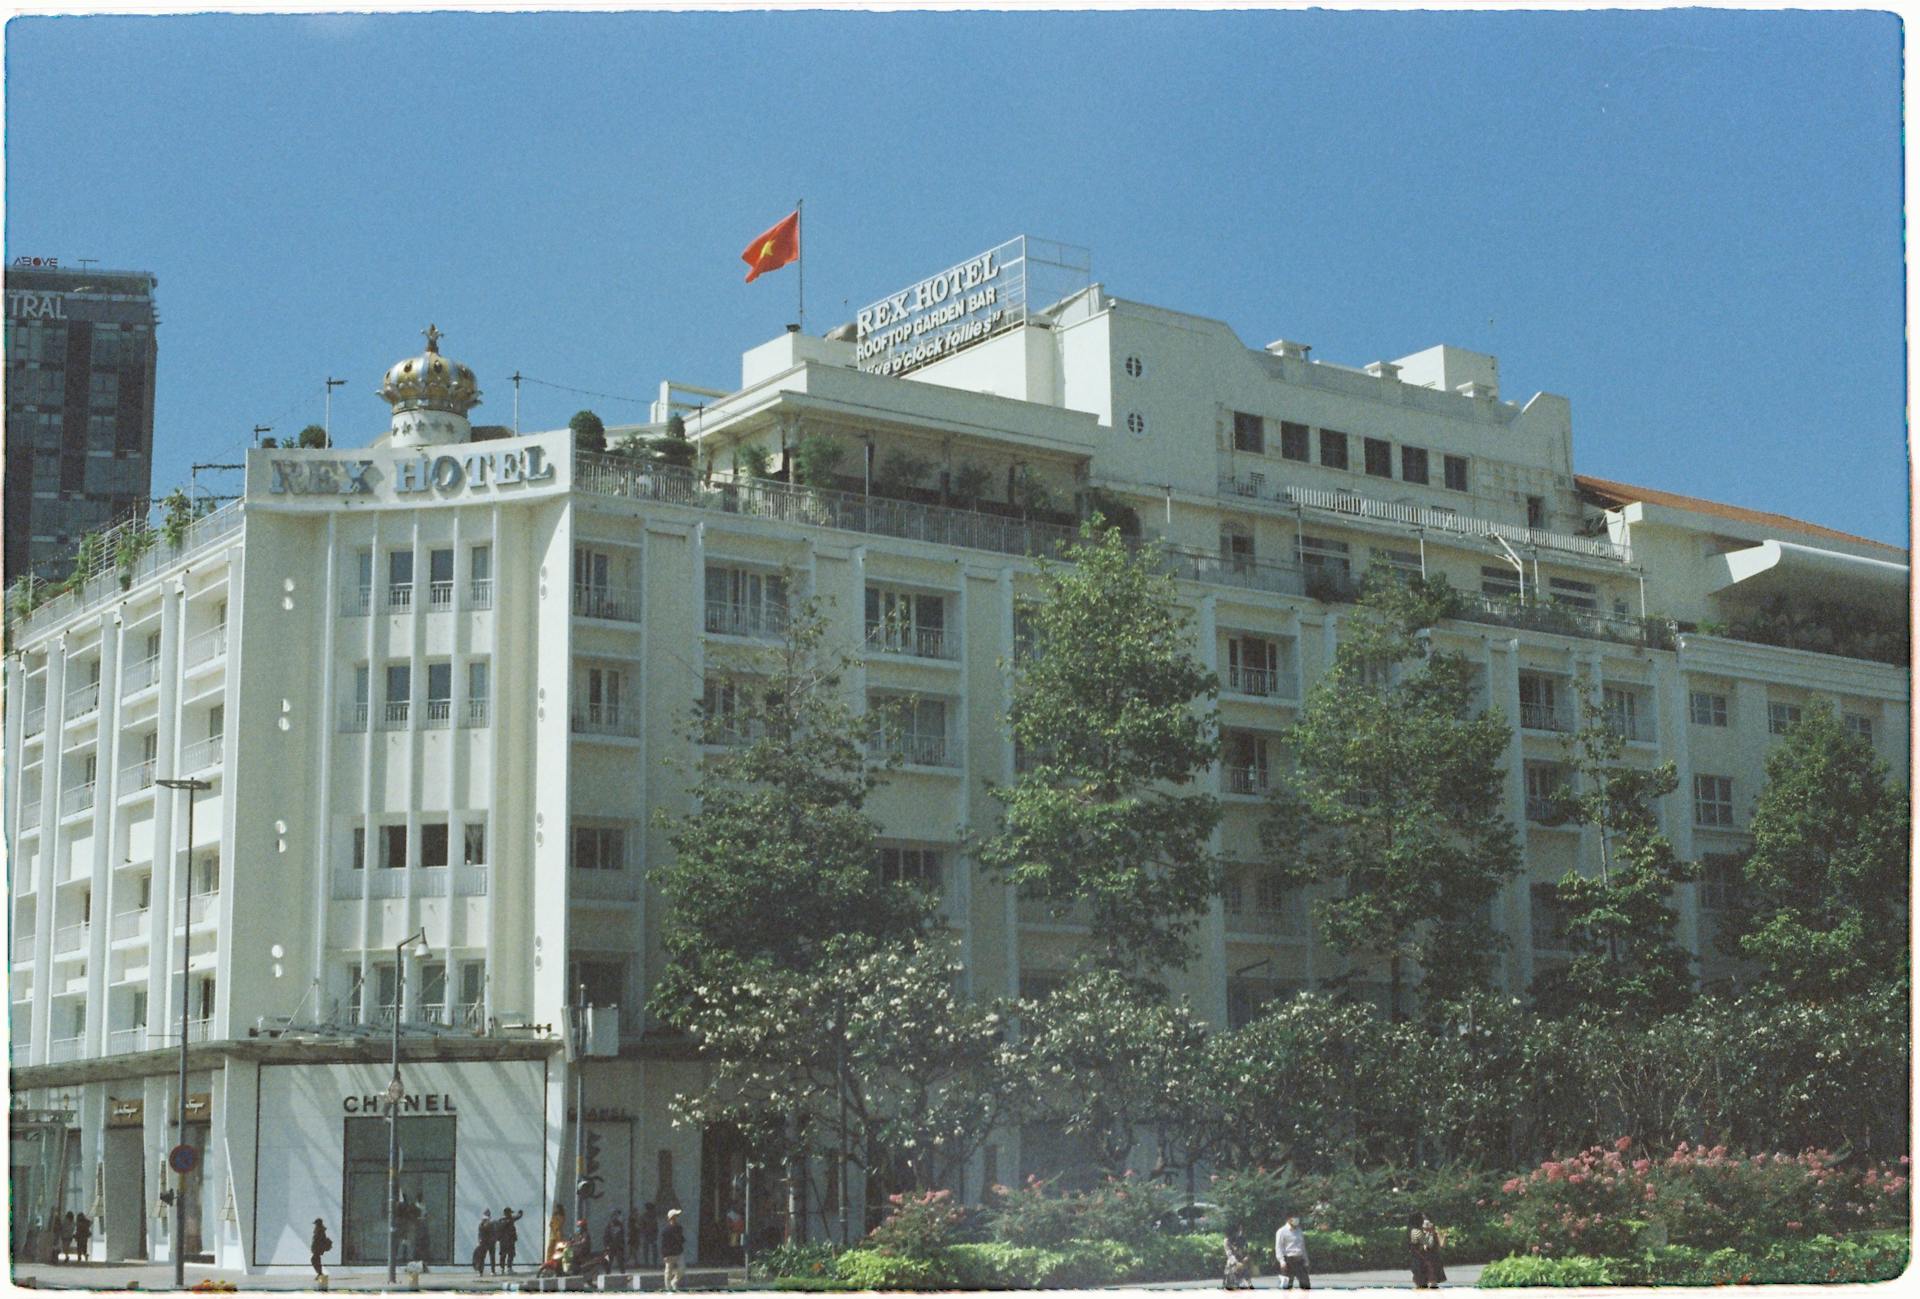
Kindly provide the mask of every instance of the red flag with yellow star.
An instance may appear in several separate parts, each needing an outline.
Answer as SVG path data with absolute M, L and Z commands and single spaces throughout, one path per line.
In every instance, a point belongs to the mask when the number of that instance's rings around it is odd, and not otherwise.
M 799 214 L 798 209 L 752 240 L 740 257 L 751 267 L 744 280 L 751 282 L 762 274 L 779 268 L 797 260 L 800 251 Z

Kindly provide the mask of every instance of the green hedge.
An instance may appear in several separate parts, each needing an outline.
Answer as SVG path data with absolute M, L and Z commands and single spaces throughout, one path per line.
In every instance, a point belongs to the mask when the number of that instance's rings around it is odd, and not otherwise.
M 996 1242 L 951 1245 L 928 1261 L 881 1254 L 871 1249 L 853 1249 L 837 1256 L 833 1285 L 816 1278 L 781 1278 L 775 1288 L 894 1290 L 1081 1288 L 1105 1285 L 1206 1278 L 1218 1274 L 1224 1261 L 1224 1238 L 1216 1234 L 1147 1237 L 1137 1244 L 1108 1240 L 1067 1242 L 1057 1247 L 1019 1246 Z
M 1803 1241 L 1781 1242 L 1756 1255 L 1727 1248 L 1710 1251 L 1682 1246 L 1668 1246 L 1618 1258 L 1575 1257 L 1552 1259 L 1530 1256 L 1511 1257 L 1489 1264 L 1481 1274 L 1480 1287 L 1493 1288 L 1560 1286 L 1701 1286 L 1735 1284 L 1822 1284 L 1885 1281 L 1901 1275 L 1909 1262 L 1909 1241 L 1903 1233 L 1878 1233 L 1850 1238 L 1819 1236 Z

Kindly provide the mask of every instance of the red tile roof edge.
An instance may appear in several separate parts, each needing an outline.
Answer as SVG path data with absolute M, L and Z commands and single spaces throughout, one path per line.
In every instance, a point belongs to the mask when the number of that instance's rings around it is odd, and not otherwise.
M 1574 478 L 1577 487 L 1613 500 L 1618 505 L 1643 502 L 1744 522 L 1751 523 L 1878 548 L 1906 559 L 1910 553 L 1906 549 L 1787 516 L 1589 476 L 1576 474 Z

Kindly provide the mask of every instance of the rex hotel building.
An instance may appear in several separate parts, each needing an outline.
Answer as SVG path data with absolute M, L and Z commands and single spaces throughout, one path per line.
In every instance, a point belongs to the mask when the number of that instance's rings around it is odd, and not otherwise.
M 1180 989 L 1220 1025 L 1340 969 L 1309 929 L 1307 899 L 1263 879 L 1256 836 L 1282 733 L 1330 661 L 1360 575 L 1372 565 L 1447 576 L 1472 606 L 1434 635 L 1478 664 L 1480 695 L 1512 721 L 1506 796 L 1526 866 L 1499 898 L 1502 985 L 1519 995 L 1560 953 L 1546 883 L 1598 859 L 1592 832 L 1542 822 L 1583 697 L 1601 705 L 1634 762 L 1676 761 L 1681 783 L 1661 812 L 1679 853 L 1706 866 L 1676 902 L 1704 981 L 1734 976 L 1713 948 L 1772 738 L 1824 699 L 1901 774 L 1909 747 L 1905 551 L 1793 519 L 1575 475 L 1568 399 L 1502 396 L 1495 358 L 1447 346 L 1349 368 L 1288 340 L 1251 348 L 1219 321 L 1116 298 L 1096 283 L 1028 304 L 1027 285 L 1057 251 L 1019 238 L 928 281 L 825 337 L 791 330 L 746 352 L 733 391 L 661 384 L 648 433 L 680 413 L 697 450 L 690 471 L 575 450 L 569 433 L 474 430 L 477 377 L 433 348 L 387 372 L 391 424 L 363 447 L 251 452 L 243 497 L 116 571 L 11 622 L 6 663 L 4 836 L 10 853 L 10 1055 L 17 1127 L 38 1123 L 32 1159 L 14 1159 L 16 1217 L 79 1208 L 95 1217 L 102 1258 L 201 1257 L 248 1270 L 305 1266 L 305 1224 L 326 1218 L 348 1264 L 385 1262 L 387 1052 L 399 1004 L 404 1190 L 425 1208 L 431 1261 L 465 1259 L 481 1208 L 524 1207 L 532 1256 L 548 1206 L 573 1195 L 575 1083 L 580 1080 L 604 1213 L 650 1200 L 684 1206 L 697 1258 L 722 1258 L 745 1153 L 727 1133 L 672 1126 L 667 1102 L 700 1068 L 642 1009 L 664 958 L 649 868 L 668 851 L 652 814 L 688 807 L 686 715 L 697 700 L 720 717 L 800 588 L 831 599 L 859 698 L 915 697 L 901 757 L 870 805 L 884 828 L 883 866 L 929 880 L 980 995 L 1039 988 L 1066 967 L 1085 925 L 1016 898 L 967 857 L 955 831 L 994 817 L 986 786 L 1015 772 L 1005 719 L 1016 600 L 1097 488 L 1128 503 L 1165 552 L 1221 691 L 1220 852 L 1233 866 Z M 832 486 L 743 479 L 738 453 L 760 447 L 780 481 L 800 440 L 824 434 L 845 450 Z M 989 1141 L 967 1179 L 1010 1180 L 1040 1156 L 1009 1131 Z M 184 1240 L 160 1200 L 171 1145 L 196 1145 Z M 569 1051 L 562 1028 L 577 987 L 598 1009 L 591 1039 Z M 182 1011 L 188 1035 L 187 1132 L 174 1131 Z

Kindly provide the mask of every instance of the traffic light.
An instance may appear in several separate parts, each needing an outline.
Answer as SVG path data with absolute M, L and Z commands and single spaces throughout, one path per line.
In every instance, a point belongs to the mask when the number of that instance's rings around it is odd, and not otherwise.
M 591 1178 L 600 1171 L 600 1157 L 602 1146 L 602 1137 L 589 1130 L 585 1135 L 584 1144 L 584 1173 Z

